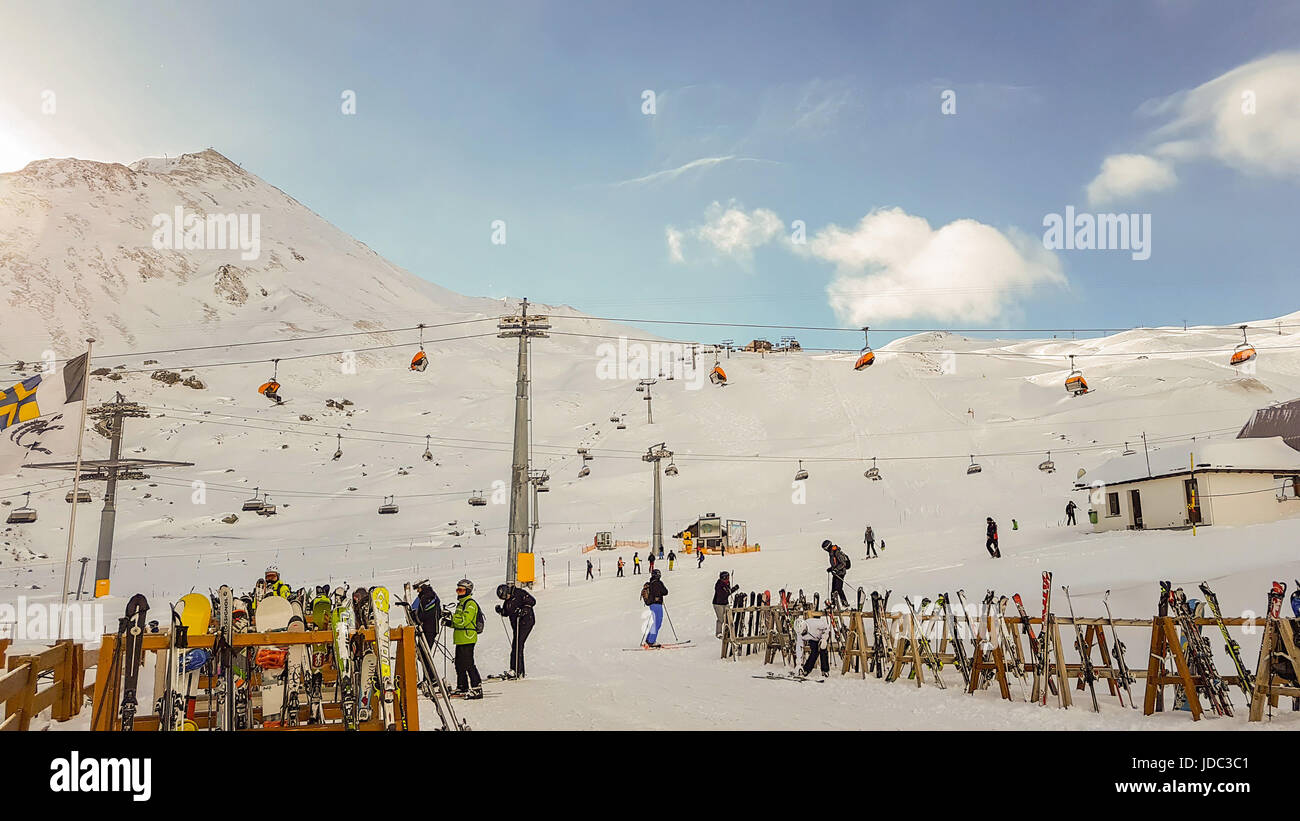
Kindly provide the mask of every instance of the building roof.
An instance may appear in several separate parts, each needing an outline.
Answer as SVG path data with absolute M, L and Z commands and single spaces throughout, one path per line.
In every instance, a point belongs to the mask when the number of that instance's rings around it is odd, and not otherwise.
M 1258 410 L 1239 432 L 1238 438 L 1257 438 L 1280 437 L 1293 449 L 1300 450 L 1300 398 Z
M 1121 484 L 1189 473 L 1193 455 L 1197 472 L 1238 472 L 1293 473 L 1300 472 L 1300 452 L 1288 446 L 1281 437 L 1209 441 L 1202 443 L 1165 446 L 1149 451 L 1150 471 L 1142 449 L 1133 455 L 1117 457 L 1084 474 L 1076 483 L 1076 487 L 1087 487 L 1099 481 L 1108 484 Z

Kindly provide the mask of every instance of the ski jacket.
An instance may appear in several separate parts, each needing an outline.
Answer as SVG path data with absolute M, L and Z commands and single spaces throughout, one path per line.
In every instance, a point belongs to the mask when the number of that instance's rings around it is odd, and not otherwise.
M 800 640 L 805 643 L 816 641 L 821 645 L 829 635 L 830 629 L 830 625 L 824 617 L 818 616 L 802 620 L 804 621 L 799 636 Z
M 874 533 L 872 527 L 868 526 L 865 530 L 864 537 L 864 542 L 869 542 L 874 541 Z
M 500 606 L 501 613 L 510 619 L 513 626 L 519 620 L 530 620 L 534 618 L 534 608 L 536 601 L 534 597 L 523 588 L 515 587 L 507 598 Z
M 668 554 L 668 558 L 670 562 L 675 560 L 676 556 L 675 552 L 670 551 Z
M 668 591 L 666 587 L 661 580 L 656 579 L 649 582 L 648 594 L 649 600 L 645 603 L 649 605 L 661 604 Z
M 1072 513 L 1078 507 L 1071 499 L 1067 504 L 1065 509 L 1067 514 Z
M 843 551 L 836 546 L 832 546 L 832 548 L 829 552 L 829 557 L 831 565 L 830 569 L 838 576 L 842 577 L 848 571 L 847 558 Z
M 996 522 L 990 522 L 987 526 L 986 531 L 987 537 L 997 539 L 997 526 Z
M 422 595 L 411 606 L 411 611 L 425 635 L 430 641 L 434 640 L 438 632 L 439 622 L 443 615 L 441 603 L 435 592 L 429 598 Z
M 715 605 L 726 605 L 729 603 L 730 595 L 738 590 L 739 586 L 735 585 L 728 586 L 725 582 L 720 579 L 715 583 L 715 592 L 712 603 Z
M 458 645 L 473 644 L 477 643 L 478 633 L 475 628 L 479 612 L 479 606 L 469 593 L 458 598 L 457 606 L 451 617 L 451 625 L 454 629 L 453 634 L 453 644 Z

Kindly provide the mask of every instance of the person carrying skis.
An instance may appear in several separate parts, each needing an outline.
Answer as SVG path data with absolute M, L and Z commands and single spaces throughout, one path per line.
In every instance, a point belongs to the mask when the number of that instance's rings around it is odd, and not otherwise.
M 535 598 L 522 587 L 502 584 L 497 587 L 496 593 L 503 602 L 495 607 L 495 611 L 509 619 L 513 637 L 511 648 L 509 671 L 505 674 L 506 678 L 525 678 L 524 649 L 525 643 L 535 624 L 534 608 L 536 604 Z
M 823 614 L 801 620 L 797 633 L 804 650 L 805 658 L 803 665 L 796 674 L 800 678 L 805 678 L 811 673 L 814 666 L 820 661 L 822 677 L 829 677 L 829 659 L 828 646 L 831 628 L 829 622 Z
M 833 603 L 837 598 L 843 606 L 848 607 L 848 600 L 844 593 L 843 588 L 846 572 L 851 568 L 851 562 L 840 547 L 834 544 L 829 539 L 823 541 L 822 548 L 828 552 L 830 566 L 826 569 L 831 576 L 831 589 L 828 601 Z
M 675 551 L 669 551 L 668 556 L 668 569 L 672 572 L 676 556 Z
M 633 559 L 633 575 L 637 575 L 640 574 L 640 560 L 638 552 L 634 552 Z
M 586 579 L 590 580 L 594 579 L 593 572 L 593 566 L 592 562 L 589 558 L 586 563 Z
M 1077 508 L 1076 504 L 1071 498 L 1068 502 L 1065 508 L 1067 519 L 1067 525 L 1076 525 L 1076 516 L 1075 512 Z
M 478 699 L 483 697 L 480 675 L 475 664 L 474 651 L 482 622 L 482 615 L 476 601 L 472 598 L 473 584 L 471 580 L 461 578 L 456 587 L 457 604 L 452 613 L 444 618 L 443 624 L 453 627 L 454 658 L 457 680 L 456 692 L 470 699 Z
M 643 640 L 642 647 L 647 649 L 659 646 L 657 641 L 658 633 L 662 625 L 664 611 L 663 600 L 669 591 L 661 580 L 661 573 L 657 570 L 651 570 L 650 580 L 644 584 L 641 595 L 643 601 L 650 609 L 652 620 L 648 631 Z
M 730 584 L 730 577 L 728 571 L 722 571 L 715 583 L 715 590 L 712 602 L 715 613 L 715 638 L 721 639 L 723 635 L 723 630 L 726 619 L 726 611 L 730 600 L 730 596 L 736 592 L 739 586 Z
M 617 562 L 617 570 L 616 577 L 623 577 L 624 575 L 623 568 L 624 570 L 624 559 L 620 556 Z
M 411 610 L 425 637 L 430 647 L 436 646 L 439 628 L 442 615 L 442 607 L 439 597 L 428 583 L 420 585 L 416 601 L 411 604 Z
M 865 558 L 869 559 L 878 554 L 875 549 L 875 535 L 872 527 L 868 525 L 865 530 L 864 539 L 867 548 Z
M 997 523 L 990 517 L 986 517 L 986 548 L 992 558 L 1000 558 L 1000 549 L 998 545 L 998 532 Z

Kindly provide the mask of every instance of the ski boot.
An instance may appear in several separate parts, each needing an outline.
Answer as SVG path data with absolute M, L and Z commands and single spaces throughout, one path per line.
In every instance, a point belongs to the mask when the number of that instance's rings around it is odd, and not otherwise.
M 482 699 L 484 695 L 482 687 L 471 687 L 465 696 L 465 700 L 471 700 Z

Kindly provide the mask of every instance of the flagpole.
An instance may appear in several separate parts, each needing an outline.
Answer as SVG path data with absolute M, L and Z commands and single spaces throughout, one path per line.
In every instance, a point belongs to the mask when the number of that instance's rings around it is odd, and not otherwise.
M 70 581 L 70 569 L 76 529 L 76 515 L 80 485 L 80 474 L 82 466 L 82 450 L 86 420 L 86 413 L 89 400 L 88 391 L 83 389 L 83 397 L 78 434 L 77 452 L 72 497 L 68 542 L 67 546 L 57 638 L 62 640 L 64 624 L 67 620 L 67 609 L 68 589 Z M 84 385 L 88 388 L 91 366 L 91 353 L 95 340 L 88 337 L 84 377 Z

